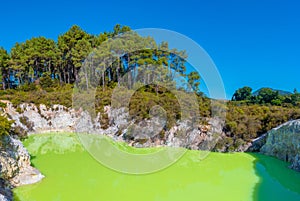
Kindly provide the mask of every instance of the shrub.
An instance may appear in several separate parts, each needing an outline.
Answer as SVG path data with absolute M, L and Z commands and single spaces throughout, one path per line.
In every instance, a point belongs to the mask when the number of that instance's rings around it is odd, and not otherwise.
M 0 136 L 9 135 L 9 133 L 11 129 L 11 124 L 14 122 L 10 120 L 9 120 L 4 116 L 2 115 L 4 114 L 0 114 Z
M 244 105 L 238 106 L 234 103 L 230 102 L 228 105 L 228 109 L 227 111 L 225 128 L 224 129 L 228 136 L 234 137 L 236 139 L 241 139 L 245 141 L 249 141 L 260 136 L 260 135 L 265 133 L 271 129 L 287 121 L 300 118 L 300 108 L 290 107 L 290 108 L 279 106 L 272 106 L 250 105 Z
M 27 138 L 27 131 L 21 127 L 20 126 L 16 126 L 12 128 L 12 132 L 13 134 L 18 136 L 20 139 L 24 139 Z
M 20 117 L 20 122 L 27 127 L 29 131 L 32 131 L 33 129 L 34 123 L 30 121 L 29 121 L 28 117 L 24 116 Z
M 7 106 L 7 104 L 2 102 L 0 102 L 0 108 L 6 108 Z
M 19 91 L 23 91 L 27 92 L 36 90 L 37 88 L 35 84 L 33 83 L 27 83 L 23 85 L 21 85 L 18 89 Z
M 54 83 L 52 79 L 51 78 L 49 73 L 45 73 L 44 72 L 43 77 L 40 78 L 39 83 L 43 89 L 49 88 L 54 86 Z

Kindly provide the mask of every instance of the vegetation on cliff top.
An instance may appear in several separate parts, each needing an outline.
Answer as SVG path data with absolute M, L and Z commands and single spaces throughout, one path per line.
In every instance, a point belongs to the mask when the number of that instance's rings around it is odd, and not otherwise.
M 299 107 L 300 105 L 300 93 L 298 93 L 297 89 L 294 89 L 294 93 L 283 92 L 283 91 L 278 90 L 274 90 L 270 88 L 262 88 L 256 92 L 252 93 L 252 88 L 245 86 L 245 87 L 238 89 L 234 94 L 232 98 L 232 100 L 238 103 L 239 104 L 244 104 L 242 105 L 249 104 L 272 105 L 288 107 L 292 107 L 294 106 Z

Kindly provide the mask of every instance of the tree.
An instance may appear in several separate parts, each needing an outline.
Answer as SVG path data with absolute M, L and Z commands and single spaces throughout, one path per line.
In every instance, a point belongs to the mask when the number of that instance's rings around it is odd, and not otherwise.
M 17 79 L 18 82 L 16 83 L 18 84 L 22 83 L 23 77 L 25 77 L 26 72 L 26 68 L 28 68 L 27 56 L 25 53 L 24 48 L 25 44 L 23 43 L 16 43 L 14 47 L 11 50 L 11 56 L 9 72 L 9 76 L 8 80 L 9 82 L 9 87 L 16 87 L 11 85 L 15 85 Z
M 24 42 L 25 43 L 17 44 L 12 48 L 11 55 L 11 70 L 13 70 L 13 74 L 18 78 L 20 84 L 25 84 L 23 83 L 31 82 L 35 79 L 41 77 L 44 72 L 49 72 L 51 75 L 57 71 L 57 66 L 59 58 L 57 47 L 54 41 L 55 40 L 47 39 L 44 37 L 40 37 L 36 38 L 33 38 Z
M 6 88 L 7 83 L 6 79 L 8 78 L 8 73 L 9 63 L 10 57 L 5 49 L 1 47 L 0 50 L 0 80 L 2 80 L 2 84 L 4 91 Z
M 298 89 L 294 89 L 294 94 L 291 95 L 291 103 L 295 106 L 300 105 L 300 93 L 296 90 Z
M 47 73 L 44 73 L 42 77 L 40 79 L 39 83 L 43 89 L 45 89 L 53 86 L 53 82 L 52 80 L 49 72 L 45 72 Z
M 78 72 L 82 65 L 82 64 L 88 55 L 91 51 L 91 45 L 88 39 L 84 38 L 80 40 L 79 40 L 74 47 L 74 48 L 71 49 L 71 53 L 72 57 L 71 59 L 73 66 L 74 69 L 73 70 L 74 75 L 73 76 L 75 77 L 75 81 L 78 77 Z
M 189 86 L 196 92 L 200 91 L 199 90 L 200 80 L 200 76 L 198 72 L 194 71 L 192 72 L 191 72 L 187 75 L 188 81 Z
M 281 96 L 280 98 L 279 93 L 278 91 L 275 91 L 269 88 L 262 88 L 259 92 L 257 96 L 257 100 L 259 104 L 272 104 L 272 100 L 274 104 L 280 104 L 279 100 L 281 100 Z
M 78 26 L 74 25 L 65 33 L 58 38 L 58 48 L 59 48 L 62 60 L 62 69 L 60 69 L 62 77 L 63 77 L 63 81 L 67 83 L 73 83 L 77 77 L 79 68 L 81 67 L 84 60 L 88 55 L 91 51 L 92 46 L 91 42 L 96 42 L 92 39 L 93 37 L 84 31 Z
M 20 85 L 29 84 L 35 80 L 39 79 L 44 86 L 48 86 L 50 79 L 60 79 L 60 82 L 73 83 L 78 80 L 77 84 L 84 85 L 85 88 L 92 86 L 101 84 L 103 88 L 107 85 L 113 85 L 120 82 L 121 76 L 127 84 L 128 89 L 134 87 L 134 83 L 138 80 L 137 85 L 144 83 L 154 83 L 156 94 L 158 94 L 159 86 L 159 82 L 175 89 L 177 87 L 176 82 L 179 76 L 189 79 L 190 84 L 194 90 L 198 91 L 199 82 L 200 76 L 194 72 L 186 76 L 186 61 L 187 55 L 185 51 L 180 51 L 176 49 L 170 49 L 167 42 L 156 43 L 152 37 L 142 37 L 138 33 L 131 31 L 129 27 L 117 24 L 111 32 L 104 32 L 97 36 L 89 34 L 76 25 L 72 26 L 68 31 L 58 37 L 57 44 L 54 40 L 41 37 L 32 38 L 21 43 L 16 43 L 11 50 L 11 55 L 9 55 L 3 50 L 1 50 L 1 71 L 3 80 L 5 81 L 3 87 L 9 86 L 14 88 Z M 83 73 L 79 72 L 83 65 L 95 66 L 90 69 L 86 69 Z M 89 84 L 87 79 L 82 79 L 87 76 L 93 78 Z M 86 62 L 86 58 L 92 59 Z M 92 85 L 92 81 L 98 81 Z
M 239 101 L 250 100 L 252 95 L 252 88 L 251 88 L 247 86 L 244 87 L 239 89 L 235 91 L 235 92 L 232 98 L 233 101 Z

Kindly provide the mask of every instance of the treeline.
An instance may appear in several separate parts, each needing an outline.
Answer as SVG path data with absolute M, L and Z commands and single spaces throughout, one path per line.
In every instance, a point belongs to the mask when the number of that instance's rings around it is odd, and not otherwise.
M 78 26 L 74 25 L 65 33 L 59 36 L 56 43 L 53 39 L 42 37 L 32 38 L 24 42 L 15 44 L 10 51 L 10 54 L 2 48 L 0 50 L 0 64 L 3 89 L 10 88 L 14 88 L 27 83 L 31 83 L 43 76 L 47 75 L 53 79 L 57 79 L 61 82 L 68 83 L 72 83 L 75 81 L 76 75 L 81 66 L 83 61 L 92 50 L 94 48 L 100 45 L 104 41 L 117 35 L 131 30 L 129 27 L 125 26 L 116 25 L 113 31 L 109 32 L 105 32 L 98 35 L 92 35 L 87 33 Z
M 43 76 L 45 73 L 53 79 L 58 79 L 62 82 L 69 83 L 73 83 L 75 79 L 75 74 L 78 68 L 80 68 L 82 62 L 92 49 L 108 38 L 131 29 L 129 27 L 117 25 L 112 32 L 105 32 L 100 34 L 99 36 L 91 35 L 84 31 L 78 26 L 73 26 L 65 33 L 59 36 L 56 43 L 53 39 L 48 39 L 44 37 L 40 37 L 32 38 L 21 43 L 16 43 L 9 53 L 1 47 L 0 54 L 0 63 L 3 89 L 10 88 L 15 88 L 23 84 L 31 83 Z
M 251 104 L 268 105 L 279 106 L 290 107 L 294 106 L 299 107 L 300 105 L 300 93 L 295 89 L 294 88 L 294 93 L 281 92 L 278 90 L 274 90 L 270 88 L 263 88 L 254 93 L 252 92 L 252 88 L 245 86 L 245 87 L 238 89 L 234 94 L 232 98 L 232 101 L 238 102 L 240 104 Z
M 175 49 L 169 49 L 167 41 L 157 45 L 153 38 L 149 37 L 142 37 L 135 33 L 127 26 L 122 26 L 117 24 L 111 32 L 105 32 L 98 35 L 92 35 L 87 33 L 78 26 L 73 26 L 65 33 L 59 36 L 56 43 L 53 39 L 42 37 L 32 38 L 21 43 L 16 43 L 9 53 L 4 49 L 0 47 L 0 73 L 3 89 L 13 89 L 39 81 L 44 78 L 43 82 L 45 87 L 50 86 L 55 82 L 61 84 L 65 83 L 72 84 L 77 80 L 80 69 L 89 55 L 93 52 L 97 57 L 99 62 L 95 68 L 95 73 L 100 73 L 102 88 L 113 82 L 119 82 L 120 77 L 130 71 L 129 83 L 133 83 L 134 79 L 138 79 L 137 68 L 140 67 L 139 72 L 153 70 L 148 66 L 153 63 L 161 68 L 155 69 L 160 73 L 165 72 L 170 80 L 175 79 L 175 74 L 177 73 L 186 78 L 195 91 L 198 91 L 200 77 L 198 73 L 194 72 L 186 73 L 185 59 L 187 58 L 185 51 L 179 51 Z M 131 33 L 126 36 L 122 37 L 126 33 Z M 110 63 L 113 59 L 114 63 Z

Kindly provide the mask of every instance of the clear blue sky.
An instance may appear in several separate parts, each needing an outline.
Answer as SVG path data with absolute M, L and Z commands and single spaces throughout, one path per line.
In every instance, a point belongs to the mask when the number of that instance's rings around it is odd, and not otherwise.
M 300 3 L 296 0 L 219 0 L 193 1 L 189 0 L 181 1 L 164 1 L 160 0 L 144 1 L 140 0 L 114 1 L 79 1 L 75 0 L 71 1 L 62 0 L 42 1 L 33 0 L 21 1 L 2 1 L 0 14 L 1 20 L 0 45 L 9 50 L 16 42 L 21 42 L 34 36 L 43 36 L 56 39 L 58 35 L 68 30 L 73 24 L 77 24 L 89 33 L 97 34 L 105 30 L 111 30 L 114 25 L 118 23 L 129 26 L 134 29 L 145 28 L 161 28 L 173 30 L 189 37 L 201 45 L 211 56 L 219 70 L 225 85 L 226 93 L 229 99 L 236 89 L 246 85 L 251 86 L 254 90 L 263 87 L 271 87 L 291 91 L 296 87 L 300 92 Z

